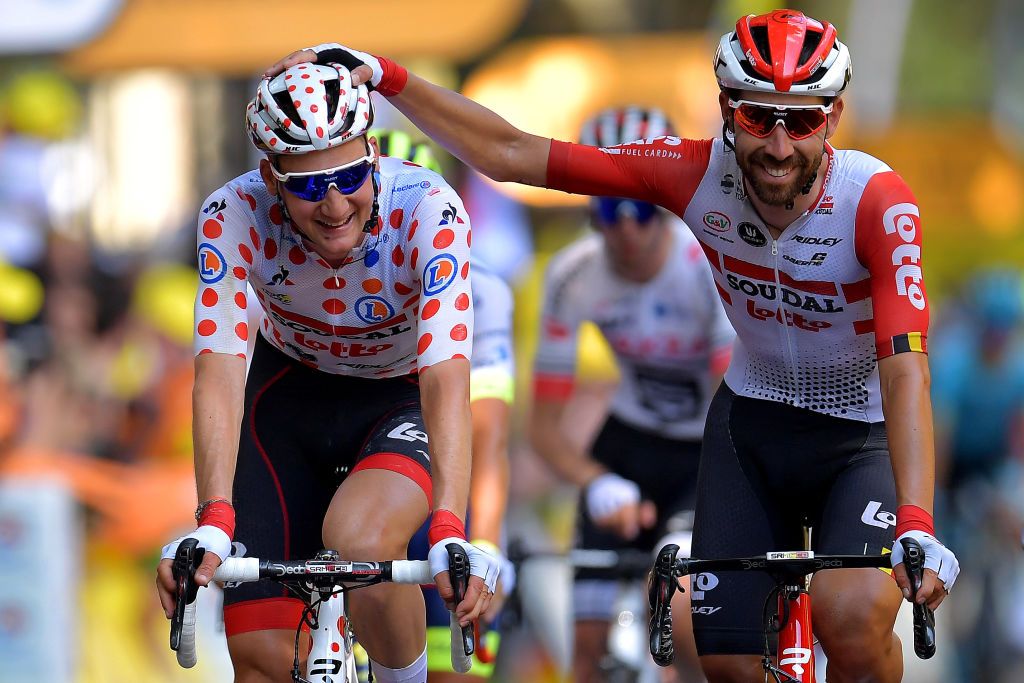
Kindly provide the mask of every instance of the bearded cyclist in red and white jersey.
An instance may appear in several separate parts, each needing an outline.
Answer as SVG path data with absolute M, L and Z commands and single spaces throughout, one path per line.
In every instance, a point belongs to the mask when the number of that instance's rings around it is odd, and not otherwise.
M 400 160 L 381 158 L 367 132 L 373 118 L 369 94 L 343 66 L 301 64 L 263 82 L 247 110 L 247 128 L 253 142 L 266 155 L 257 169 L 230 181 L 206 200 L 198 221 L 199 292 L 196 299 L 194 433 L 198 528 L 191 534 L 207 552 L 195 580 L 205 586 L 227 554 L 305 560 L 324 547 L 338 550 L 343 557 L 371 560 L 405 558 L 408 540 L 432 511 L 429 560 L 441 595 L 452 603 L 446 544 L 457 543 L 467 549 L 473 574 L 464 600 L 454 608 L 465 626 L 487 609 L 498 575 L 498 560 L 466 542 L 463 523 L 469 490 L 470 460 L 469 360 L 473 334 L 473 311 L 469 272 L 470 223 L 459 197 L 438 174 Z M 270 583 L 252 583 L 225 589 L 225 628 L 237 682 L 287 681 L 303 602 Z M 350 593 L 352 627 L 371 658 L 374 678 L 382 683 L 426 681 L 424 605 L 419 587 L 383 584 Z M 246 286 L 251 285 L 265 313 L 247 377 L 247 307 Z M 173 610 L 175 584 L 169 566 L 180 539 L 165 547 L 156 582 L 166 614 Z
M 468 164 L 493 178 L 601 196 L 622 196 L 661 204 L 684 219 L 702 244 L 738 339 L 724 385 L 711 406 L 703 447 L 693 553 L 703 557 L 752 554 L 799 544 L 802 524 L 814 526 L 813 547 L 822 552 L 875 553 L 891 545 L 897 588 L 882 571 L 844 570 L 819 575 L 812 586 L 817 633 L 828 656 L 831 681 L 898 681 L 902 671 L 902 652 L 892 628 L 901 595 L 911 594 L 898 538 L 917 537 L 925 550 L 925 579 L 916 599 L 938 607 L 960 570 L 955 556 L 935 538 L 933 528 L 934 450 L 926 346 L 928 310 L 921 264 L 921 222 L 916 201 L 902 179 L 881 161 L 859 151 L 834 149 L 828 142 L 838 126 L 851 73 L 850 56 L 832 26 L 787 9 L 763 15 L 742 17 L 721 40 L 714 60 L 724 137 L 709 140 L 655 139 L 604 149 L 569 144 L 527 134 L 469 99 L 418 78 L 391 60 L 333 45 L 294 53 L 271 69 L 327 55 L 354 68 L 420 128 Z M 760 680 L 761 582 L 724 575 L 704 578 L 700 586 L 707 610 L 694 610 L 696 638 L 705 673 L 712 682 Z

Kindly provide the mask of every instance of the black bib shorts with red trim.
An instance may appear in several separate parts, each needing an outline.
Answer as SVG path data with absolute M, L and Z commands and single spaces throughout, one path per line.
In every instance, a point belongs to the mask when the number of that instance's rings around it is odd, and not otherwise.
M 894 540 L 896 493 L 884 422 L 870 423 L 829 416 L 774 401 L 738 396 L 723 383 L 712 402 L 706 426 L 699 472 L 692 557 L 703 559 L 754 556 L 772 552 L 804 549 L 803 526 L 811 526 L 811 549 L 820 554 L 877 555 L 890 548 Z M 715 572 L 691 577 L 691 599 L 695 637 L 699 654 L 761 654 L 764 647 L 762 610 L 773 583 L 767 574 L 751 572 Z
M 409 477 L 423 489 L 429 503 L 432 494 L 428 450 L 417 379 L 414 375 L 381 379 L 372 379 L 331 374 L 309 368 L 280 352 L 259 335 L 248 376 L 233 493 L 237 522 L 233 554 L 279 560 L 309 559 L 323 547 L 322 524 L 330 502 L 347 473 L 362 469 L 388 469 Z M 226 635 L 275 628 L 294 629 L 299 623 L 302 603 L 281 586 L 267 581 L 226 587 L 224 595 Z

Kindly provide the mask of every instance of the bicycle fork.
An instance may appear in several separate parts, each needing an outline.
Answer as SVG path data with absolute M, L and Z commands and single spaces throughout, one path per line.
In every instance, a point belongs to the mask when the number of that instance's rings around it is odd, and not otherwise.
M 308 657 L 307 669 L 308 673 L 306 681 L 310 683 L 357 683 L 354 655 L 352 651 L 352 640 L 345 610 L 345 595 L 339 592 L 321 600 L 316 608 L 315 627 L 310 629 L 312 644 Z

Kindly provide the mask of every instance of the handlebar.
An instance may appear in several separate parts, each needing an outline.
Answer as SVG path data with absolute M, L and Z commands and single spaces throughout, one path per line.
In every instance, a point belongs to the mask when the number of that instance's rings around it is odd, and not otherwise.
M 228 557 L 218 567 L 214 575 L 215 581 L 236 583 L 270 580 L 285 584 L 314 582 L 318 585 L 362 584 L 366 585 L 387 582 L 420 585 L 427 585 L 435 583 L 427 560 L 394 560 L 378 562 L 360 562 L 331 560 L 284 561 L 280 562 L 248 557 Z M 170 632 L 170 646 L 177 654 L 177 662 L 184 668 L 192 668 L 197 662 L 195 639 L 196 611 L 195 600 L 199 587 L 194 580 L 195 573 L 202 561 L 205 551 L 194 538 L 186 538 L 179 545 L 172 566 L 173 575 L 178 586 L 177 596 Z M 456 670 L 463 673 L 469 670 L 473 645 L 472 626 L 468 627 L 468 641 L 453 614 L 452 621 L 452 663 Z M 453 544 L 459 550 L 464 566 L 465 580 L 468 584 L 469 568 L 468 557 L 459 545 Z M 453 559 L 451 573 L 453 578 L 462 570 Z M 458 642 L 469 643 L 460 649 L 454 645 Z M 466 649 L 465 655 L 457 658 L 457 651 Z
M 811 551 L 769 552 L 763 556 L 707 560 L 675 557 L 680 547 L 669 543 L 659 552 L 649 581 L 649 598 L 651 610 L 650 632 L 650 650 L 653 658 L 660 666 L 669 666 L 673 660 L 671 599 L 677 589 L 682 590 L 676 579 L 691 574 L 719 571 L 757 571 L 769 573 L 778 581 L 795 576 L 803 576 L 827 569 L 852 568 L 891 568 L 891 555 L 839 555 L 817 556 Z M 934 613 L 927 606 L 914 604 L 915 653 L 922 659 L 930 658 L 935 652 Z M 924 551 L 915 539 L 903 539 L 906 566 L 915 595 L 920 586 L 923 576 Z

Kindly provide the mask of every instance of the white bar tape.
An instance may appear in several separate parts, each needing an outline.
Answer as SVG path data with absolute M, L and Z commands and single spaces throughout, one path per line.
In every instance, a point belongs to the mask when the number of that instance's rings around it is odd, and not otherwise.
M 259 558 L 232 558 L 228 557 L 217 569 L 214 576 L 215 580 L 223 582 L 251 582 L 259 580 Z

